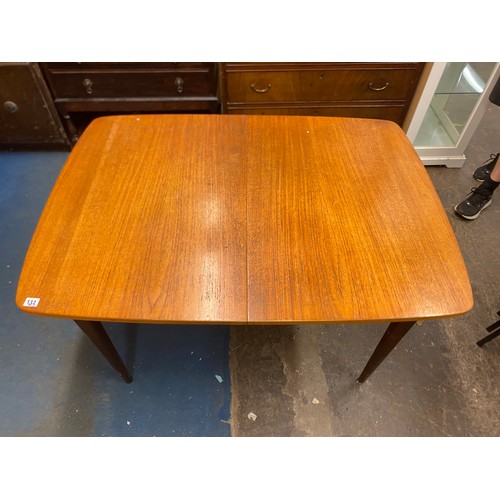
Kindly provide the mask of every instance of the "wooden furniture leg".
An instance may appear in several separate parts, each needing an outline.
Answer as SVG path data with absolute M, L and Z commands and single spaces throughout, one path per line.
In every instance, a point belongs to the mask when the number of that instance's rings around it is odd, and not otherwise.
M 357 380 L 359 383 L 363 383 L 376 369 L 393 349 L 396 346 L 415 323 L 415 321 L 411 321 L 409 322 L 392 322 L 390 324 L 366 365 L 363 371 Z
M 64 121 L 65 119 L 66 128 L 70 142 L 71 146 L 75 145 L 79 138 L 77 130 L 73 122 L 70 114 L 67 113 L 63 115 Z
M 131 383 L 133 379 L 115 348 L 101 323 L 97 321 L 74 320 L 79 327 L 90 339 L 112 366 L 122 377 L 127 383 Z

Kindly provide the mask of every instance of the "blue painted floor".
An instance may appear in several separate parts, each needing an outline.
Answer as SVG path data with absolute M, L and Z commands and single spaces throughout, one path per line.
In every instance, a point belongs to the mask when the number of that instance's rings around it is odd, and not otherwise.
M 15 292 L 24 257 L 44 204 L 67 157 L 68 152 L 5 152 L 0 155 L 0 436 L 230 436 L 229 327 L 219 326 L 105 324 L 110 336 L 134 378 L 133 384 L 125 384 L 72 321 L 33 316 L 20 312 L 15 305 Z

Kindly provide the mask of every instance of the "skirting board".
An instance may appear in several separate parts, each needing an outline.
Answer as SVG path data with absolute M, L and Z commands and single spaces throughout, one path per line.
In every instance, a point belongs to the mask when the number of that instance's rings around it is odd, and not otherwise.
M 420 157 L 423 164 L 427 166 L 445 166 L 448 168 L 461 168 L 464 164 L 466 159 L 465 155 L 461 155 L 457 156 L 452 156 L 454 157 L 446 156 L 432 156 Z

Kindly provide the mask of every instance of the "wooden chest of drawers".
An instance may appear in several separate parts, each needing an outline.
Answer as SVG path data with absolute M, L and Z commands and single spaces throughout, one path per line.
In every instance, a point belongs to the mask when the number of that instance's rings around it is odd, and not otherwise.
M 218 112 L 217 72 L 215 63 L 87 63 L 42 63 L 41 66 L 54 98 L 54 102 L 74 143 L 91 118 L 104 114 L 187 112 Z
M 422 70 L 424 63 L 226 63 L 221 66 L 222 94 L 222 111 L 226 113 L 267 114 L 285 114 L 331 116 L 345 116 L 386 119 L 402 124 Z

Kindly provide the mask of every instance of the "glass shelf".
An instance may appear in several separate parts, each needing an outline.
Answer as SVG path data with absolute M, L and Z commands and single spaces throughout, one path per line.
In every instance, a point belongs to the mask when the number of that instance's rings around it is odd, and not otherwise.
M 452 148 L 457 146 L 470 118 L 473 114 L 491 76 L 496 67 L 496 63 L 478 63 L 455 62 L 447 63 L 425 115 L 424 119 L 413 143 L 415 147 L 436 148 Z
M 447 64 L 442 77 L 435 91 L 436 94 L 482 94 L 491 73 L 494 63 L 471 63 L 456 62 Z

